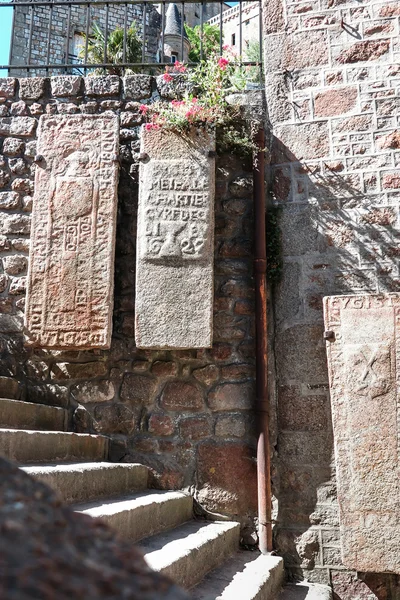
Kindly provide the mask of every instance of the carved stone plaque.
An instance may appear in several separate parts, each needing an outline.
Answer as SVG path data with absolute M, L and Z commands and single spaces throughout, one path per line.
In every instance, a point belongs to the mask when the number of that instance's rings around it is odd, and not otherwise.
M 400 475 L 399 468 L 400 412 L 399 388 L 400 382 L 400 295 L 396 294 L 381 295 L 328 297 L 324 299 L 325 328 L 333 333 L 327 345 L 339 499 L 342 555 L 344 566 L 366 572 L 389 572 L 400 573 Z
M 155 130 L 143 130 L 141 148 L 143 160 L 140 166 L 136 287 L 136 343 L 139 348 L 203 348 L 212 346 L 214 213 L 215 163 L 213 156 L 215 148 L 214 138 L 202 130 L 194 130 L 189 134 L 183 136 L 171 131 Z
M 33 209 L 26 313 L 25 320 L 27 344 L 45 348 L 105 348 L 110 347 L 113 303 L 114 253 L 117 199 L 118 169 L 117 157 L 119 138 L 118 118 L 112 115 L 46 116 L 41 117 L 39 126 Z

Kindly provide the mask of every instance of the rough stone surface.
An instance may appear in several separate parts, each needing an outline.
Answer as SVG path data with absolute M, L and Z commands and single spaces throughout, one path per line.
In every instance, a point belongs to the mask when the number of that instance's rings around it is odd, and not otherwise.
M 358 96 L 357 88 L 351 87 L 346 87 L 342 89 L 329 90 L 325 92 L 317 94 L 315 98 L 314 109 L 315 115 L 320 117 L 337 115 L 340 114 L 344 114 L 352 110 L 356 103 Z
M 79 597 L 105 599 L 124 597 L 130 599 L 155 600 L 161 597 L 177 600 L 187 598 L 186 594 L 164 576 L 149 569 L 141 553 L 129 543 L 120 540 L 102 521 L 74 512 L 69 508 L 63 507 L 57 495 L 41 482 L 36 481 L 7 461 L 0 459 L 1 480 L 0 487 L 0 508 L 1 552 L 3 565 L 7 576 L 2 575 L 0 579 L 0 595 L 11 600 L 27 600 L 33 597 L 56 597 L 62 600 L 71 600 Z
M 88 96 L 111 96 L 118 95 L 120 88 L 120 78 L 116 76 L 105 76 L 101 77 L 89 76 L 84 78 L 85 84 L 85 91 Z
M 125 76 L 123 83 L 124 87 L 124 93 L 126 98 L 132 100 L 136 100 L 145 99 L 150 97 L 152 92 L 152 79 L 150 76 L 137 74 L 138 75 L 129 75 Z
M 29 77 L 25 78 L 19 78 L 19 88 L 20 98 L 24 100 L 38 100 L 43 96 L 46 82 L 46 79 L 42 77 Z
M 140 170 L 138 225 L 138 243 L 136 281 L 136 328 L 135 337 L 138 347 L 149 348 L 203 348 L 212 346 L 213 265 L 214 183 L 215 160 L 207 156 L 215 147 L 215 141 L 204 132 L 196 131 L 185 137 L 167 131 L 143 130 L 140 150 L 149 157 L 141 163 Z
M 82 83 L 82 78 L 79 76 L 55 76 L 50 79 L 52 95 L 58 97 L 65 97 L 76 96 L 80 91 Z
M 398 336 L 398 316 L 400 312 L 400 295 L 389 295 L 349 296 L 336 296 L 325 298 L 325 328 L 333 333 L 336 338 L 327 343 L 336 461 L 338 472 L 338 496 L 340 511 L 342 558 L 345 565 L 358 571 L 368 571 L 400 573 L 399 549 L 400 545 L 400 531 L 398 525 L 398 443 L 399 433 L 398 414 L 399 408 L 396 387 L 398 365 L 396 340 Z
M 15 90 L 16 83 L 16 79 L 12 77 L 6 77 L 0 79 L 0 97 L 3 98 L 12 98 L 14 94 Z
M 43 156 L 36 170 L 33 220 L 27 304 L 25 319 L 27 343 L 40 347 L 71 348 L 109 347 L 111 338 L 111 320 L 113 296 L 113 275 L 117 188 L 117 169 L 116 155 L 118 139 L 118 124 L 115 116 L 45 116 L 41 118 L 37 152 Z

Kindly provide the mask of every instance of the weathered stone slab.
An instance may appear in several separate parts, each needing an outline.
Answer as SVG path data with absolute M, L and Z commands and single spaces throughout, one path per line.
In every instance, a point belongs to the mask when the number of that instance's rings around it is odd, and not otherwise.
M 357 571 L 400 573 L 400 483 L 399 474 L 400 404 L 399 398 L 400 364 L 400 294 L 328 297 L 324 299 L 325 327 L 335 335 L 327 344 L 339 498 L 342 556 L 344 565 Z
M 213 281 L 215 161 L 213 157 L 215 148 L 214 138 L 204 130 L 195 129 L 189 134 L 183 136 L 171 131 L 143 129 L 141 151 L 144 158 L 140 167 L 136 288 L 136 343 L 138 347 L 151 348 L 202 348 L 212 346 Z
M 117 159 L 119 126 L 117 117 L 110 115 L 41 116 L 38 135 L 38 163 L 36 167 L 26 313 L 25 318 L 27 344 L 46 348 L 106 348 L 110 346 L 113 300 L 113 273 L 117 199 L 118 165 Z

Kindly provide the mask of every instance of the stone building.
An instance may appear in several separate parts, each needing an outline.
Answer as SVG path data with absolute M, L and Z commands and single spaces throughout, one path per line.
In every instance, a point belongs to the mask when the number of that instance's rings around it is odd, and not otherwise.
M 223 12 L 222 19 L 223 43 L 230 45 L 235 52 L 240 54 L 241 50 L 245 54 L 246 50 L 251 42 L 258 42 L 259 38 L 260 24 L 260 2 L 244 2 L 228 8 Z M 221 17 L 219 13 L 208 20 L 208 24 L 220 27 Z
M 392 0 L 289 2 L 270 0 L 263 4 L 266 114 L 263 116 L 269 150 L 266 180 L 269 259 L 281 277 L 269 286 L 269 409 L 272 460 L 274 551 L 284 560 L 287 578 L 329 586 L 338 600 L 396 600 L 400 594 L 398 546 L 398 401 L 396 399 L 399 282 L 399 3 Z M 109 458 L 122 471 L 127 464 L 140 463 L 152 469 L 152 485 L 162 490 L 187 490 L 194 496 L 197 513 L 208 518 L 226 517 L 241 524 L 241 539 L 247 547 L 256 541 L 255 325 L 253 259 L 255 258 L 252 163 L 228 154 L 215 158 L 214 301 L 212 348 L 161 349 L 138 348 L 135 341 L 135 254 L 138 215 L 139 103 L 149 100 L 154 89 L 165 99 L 171 98 L 171 88 L 162 79 L 145 76 L 0 78 L 0 395 L 26 401 L 25 410 L 65 409 L 69 428 L 84 435 L 106 436 Z M 111 348 L 49 350 L 23 345 L 34 175 L 41 161 L 37 158 L 37 123 L 41 114 L 120 116 L 120 145 L 114 300 Z M 20 462 L 38 458 L 40 432 L 34 437 L 22 430 L 31 428 L 20 424 L 11 455 Z M 75 437 L 87 445 L 80 458 L 102 461 L 105 454 L 105 437 Z M 96 143 L 71 158 L 90 165 Z M 51 190 L 55 199 L 70 175 L 58 175 Z M 11 452 L 10 433 L 0 431 L 1 452 Z M 56 460 L 56 444 L 47 444 L 45 459 Z M 110 501 L 108 519 L 118 521 L 116 501 Z M 189 520 L 191 508 L 184 499 L 178 512 Z M 60 445 L 75 434 L 52 434 Z M 161 238 L 158 224 L 150 228 L 150 237 Z M 325 303 L 326 326 L 324 325 L 323 297 L 335 296 Z M 192 282 L 191 295 L 202 282 Z M 235 528 L 225 523 L 224 535 Z M 83 265 L 72 264 L 79 274 Z
M 183 62 L 187 62 L 190 48 L 190 44 L 186 32 L 183 27 L 181 15 L 176 4 L 174 3 L 170 3 L 166 12 L 166 17 L 164 31 L 164 52 L 165 60 L 170 59 L 171 63 L 178 61 Z

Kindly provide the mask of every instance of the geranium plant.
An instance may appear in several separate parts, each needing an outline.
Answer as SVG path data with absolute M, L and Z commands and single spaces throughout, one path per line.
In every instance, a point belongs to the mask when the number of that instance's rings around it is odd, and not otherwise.
M 185 76 L 187 81 L 187 90 L 182 99 L 169 102 L 158 101 L 152 104 L 142 104 L 140 109 L 146 122 L 144 127 L 148 130 L 163 128 L 177 130 L 183 132 L 194 126 L 215 129 L 217 136 L 217 146 L 220 152 L 229 149 L 243 155 L 251 153 L 254 149 L 252 138 L 240 116 L 240 108 L 227 103 L 227 98 L 230 94 L 242 91 L 246 82 L 245 73 L 234 52 L 226 45 L 222 56 L 215 54 L 206 61 L 202 61 L 198 66 L 190 70 L 183 64 L 177 61 L 173 66 L 166 69 L 163 78 L 166 83 L 172 83 L 175 77 Z

